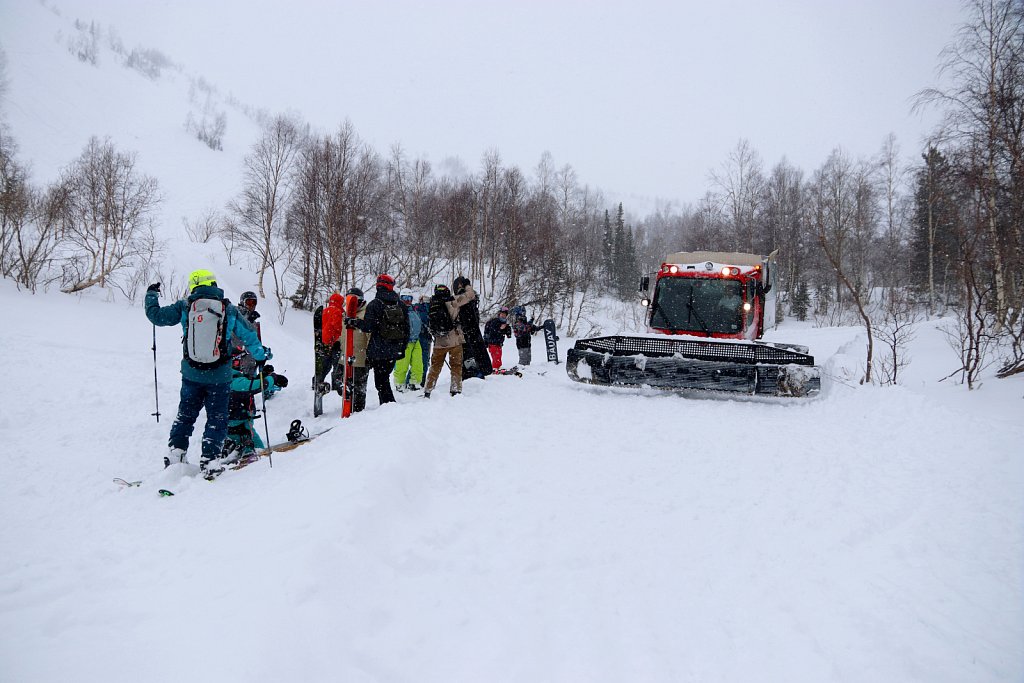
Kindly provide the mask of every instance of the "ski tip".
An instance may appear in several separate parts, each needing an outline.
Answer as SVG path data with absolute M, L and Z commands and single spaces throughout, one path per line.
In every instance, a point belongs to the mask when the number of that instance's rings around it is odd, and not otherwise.
M 168 497 L 176 495 L 172 492 L 168 490 L 164 489 L 159 489 L 158 494 L 162 497 Z

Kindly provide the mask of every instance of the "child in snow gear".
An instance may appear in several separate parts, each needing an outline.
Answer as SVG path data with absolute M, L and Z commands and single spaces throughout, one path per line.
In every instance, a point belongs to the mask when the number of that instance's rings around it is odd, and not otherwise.
M 505 339 L 511 337 L 511 328 L 507 321 L 509 309 L 503 306 L 499 310 L 497 316 L 485 323 L 484 338 L 491 359 L 491 363 L 495 372 L 502 367 L 502 347 Z
M 441 369 L 447 358 L 451 376 L 450 392 L 453 396 L 462 392 L 462 368 L 464 335 L 458 324 L 460 307 L 476 296 L 472 289 L 455 297 L 447 285 L 437 284 L 430 301 L 428 314 L 430 331 L 434 340 L 425 388 L 424 396 L 429 398 L 437 382 Z
M 373 370 L 375 385 L 381 405 L 395 401 L 390 380 L 396 361 L 404 357 L 410 328 L 408 310 L 400 301 L 398 295 L 394 290 L 394 279 L 385 273 L 377 277 L 375 298 L 366 306 L 364 319 L 346 319 L 345 323 L 363 331 L 370 335 L 366 351 L 367 365 Z
M 453 282 L 454 295 L 459 296 L 465 293 L 472 293 L 471 298 L 459 309 L 459 324 L 464 336 L 463 355 L 463 378 L 477 377 L 481 379 L 492 373 L 491 359 L 488 354 L 485 343 L 480 330 L 480 320 L 478 299 L 467 277 L 459 276 Z
M 423 385 L 424 375 L 420 338 L 422 322 L 420 317 L 412 308 L 413 297 L 409 295 L 402 295 L 400 299 L 403 305 L 407 308 L 410 331 L 404 357 L 396 362 L 394 374 L 395 383 L 397 391 L 417 390 Z
M 511 309 L 513 321 L 512 327 L 516 342 L 519 358 L 519 365 L 530 365 L 532 358 L 532 351 L 531 347 L 532 343 L 531 335 L 544 328 L 534 325 L 532 320 L 527 320 L 525 307 L 521 306 L 517 306 Z
M 181 364 L 182 380 L 178 412 L 170 433 L 168 454 L 164 459 L 165 466 L 178 462 L 187 463 L 186 453 L 195 422 L 200 411 L 205 407 L 207 420 L 202 443 L 203 460 L 216 458 L 220 455 L 227 430 L 232 371 L 226 340 L 232 336 L 238 337 L 260 367 L 270 357 L 251 327 L 241 318 L 235 306 L 225 299 L 213 273 L 207 270 L 196 270 L 189 278 L 190 292 L 188 297 L 163 307 L 159 305 L 160 282 L 150 285 L 145 297 L 145 313 L 150 322 L 157 326 L 181 325 L 183 332 L 183 358 Z

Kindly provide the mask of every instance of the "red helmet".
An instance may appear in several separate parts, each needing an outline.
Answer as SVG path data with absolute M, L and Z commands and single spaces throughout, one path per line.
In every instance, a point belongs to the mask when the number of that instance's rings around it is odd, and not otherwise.
M 395 282 L 394 278 L 387 274 L 382 274 L 377 277 L 376 286 L 378 287 L 382 287 L 390 291 L 393 291 Z

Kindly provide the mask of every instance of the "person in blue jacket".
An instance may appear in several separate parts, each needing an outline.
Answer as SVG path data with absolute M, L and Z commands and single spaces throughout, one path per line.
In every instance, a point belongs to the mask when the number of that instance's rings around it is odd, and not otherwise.
M 425 380 L 426 371 L 430 365 L 430 358 L 433 339 L 428 325 L 429 321 L 429 307 L 430 297 L 422 294 L 419 298 L 419 302 L 412 307 L 412 312 L 416 314 L 420 319 L 421 323 L 420 328 L 419 340 L 421 352 L 422 364 L 424 371 L 423 379 Z
M 203 408 L 206 412 L 206 425 L 202 441 L 201 467 L 220 456 L 227 429 L 232 374 L 231 355 L 226 341 L 233 336 L 241 341 L 260 367 L 270 358 L 270 351 L 262 346 L 254 329 L 239 315 L 235 306 L 225 299 L 223 290 L 217 287 L 215 275 L 210 270 L 196 270 L 189 276 L 189 298 L 176 301 L 168 306 L 159 306 L 160 282 L 148 286 L 145 301 L 146 317 L 156 326 L 181 326 L 184 333 L 181 373 L 182 377 L 178 412 L 170 431 L 168 455 L 164 458 L 164 466 L 188 462 L 186 455 L 196 419 Z M 199 299 L 213 299 L 223 302 L 224 320 L 222 351 L 216 361 L 198 365 L 191 359 L 188 347 L 190 310 Z
M 265 445 L 254 425 L 254 420 L 257 416 L 255 396 L 260 393 L 261 376 L 253 373 L 255 365 L 247 371 L 249 357 L 246 351 L 234 357 L 232 363 L 232 379 L 230 385 L 229 418 L 227 424 L 227 434 L 221 453 L 222 463 L 229 463 L 254 453 L 256 449 L 263 449 Z M 274 372 L 274 367 L 266 363 L 262 373 L 264 399 L 288 385 L 286 376 Z
M 412 308 L 412 295 L 400 295 L 400 300 L 408 308 L 409 338 L 406 348 L 404 357 L 396 362 L 394 373 L 395 386 L 398 391 L 415 391 L 421 388 L 424 382 L 424 369 L 420 340 L 422 321 L 420 317 Z

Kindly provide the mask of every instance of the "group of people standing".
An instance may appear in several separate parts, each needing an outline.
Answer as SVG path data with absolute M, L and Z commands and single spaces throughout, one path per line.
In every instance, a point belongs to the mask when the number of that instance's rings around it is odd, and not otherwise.
M 374 298 L 367 303 L 362 290 L 354 286 L 346 294 L 355 296 L 358 304 L 354 315 L 346 316 L 344 295 L 332 293 L 320 319 L 323 362 L 318 362 L 314 386 L 321 384 L 331 372 L 332 387 L 340 393 L 344 380 L 344 341 L 350 328 L 353 336 L 353 412 L 364 410 L 369 375 L 372 370 L 380 404 L 395 402 L 391 378 L 399 391 L 423 391 L 424 398 L 430 398 L 445 364 L 450 368 L 450 395 L 460 395 L 464 378 L 484 377 L 501 368 L 503 341 L 515 335 L 520 365 L 530 365 L 530 336 L 541 328 L 526 319 L 524 308 L 500 308 L 481 333 L 478 297 L 468 278 L 456 277 L 451 286 L 437 283 L 431 297 L 422 296 L 415 305 L 411 295 L 398 295 L 392 276 L 382 273 L 376 280 Z M 198 414 L 205 408 L 207 420 L 202 441 L 201 468 L 241 457 L 264 445 L 253 425 L 256 395 L 262 393 L 265 399 L 288 384 L 288 379 L 266 364 L 273 354 L 260 340 L 256 294 L 245 291 L 236 306 L 226 299 L 211 270 L 197 270 L 190 274 L 188 296 L 167 306 L 159 306 L 160 282 L 148 286 L 145 301 L 146 317 L 156 326 L 182 326 L 182 381 L 177 415 L 171 429 L 165 465 L 188 462 L 186 453 Z
M 501 368 L 503 341 L 515 334 L 522 364 L 530 364 L 530 336 L 541 328 L 526 320 L 524 308 L 513 309 L 522 315 L 522 321 L 509 322 L 509 309 L 503 306 L 481 334 L 478 297 L 468 278 L 457 276 L 450 287 L 444 283 L 435 285 L 432 297 L 422 296 L 415 305 L 411 294 L 396 294 L 394 278 L 383 273 L 377 278 L 375 298 L 367 305 L 360 290 L 354 287 L 347 292 L 360 298 L 357 315 L 347 319 L 344 314 L 344 299 L 339 292 L 332 295 L 323 311 L 321 341 L 331 351 L 316 382 L 323 382 L 328 372 L 333 372 L 332 385 L 340 394 L 343 372 L 343 348 L 347 327 L 353 327 L 354 365 L 353 412 L 364 409 L 369 370 L 373 368 L 375 386 L 381 404 L 395 401 L 391 380 L 399 392 L 424 390 L 423 397 L 431 398 L 442 369 L 447 363 L 451 376 L 449 392 L 453 397 L 462 393 L 463 378 L 484 377 Z

